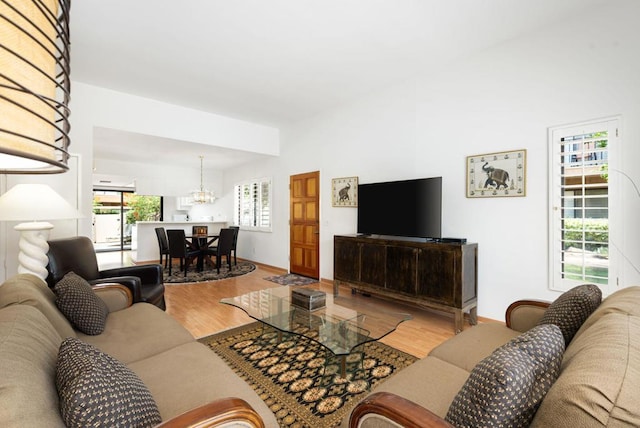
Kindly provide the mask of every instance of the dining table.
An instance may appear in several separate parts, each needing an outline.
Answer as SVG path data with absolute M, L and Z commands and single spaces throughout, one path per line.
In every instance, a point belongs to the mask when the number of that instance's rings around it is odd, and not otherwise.
M 202 272 L 204 268 L 205 261 L 210 260 L 205 256 L 207 256 L 207 252 L 213 243 L 217 241 L 220 235 L 208 234 L 196 234 L 194 235 L 186 235 L 185 238 L 190 248 L 197 251 L 197 265 L 196 265 L 198 272 Z M 216 266 L 213 263 L 212 266 Z

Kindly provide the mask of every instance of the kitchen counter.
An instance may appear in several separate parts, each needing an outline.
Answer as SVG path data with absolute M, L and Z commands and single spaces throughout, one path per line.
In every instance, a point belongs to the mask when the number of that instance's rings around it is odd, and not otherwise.
M 132 244 L 133 258 L 135 262 L 142 262 L 157 261 L 159 258 L 159 249 L 156 235 L 155 228 L 160 227 L 167 229 L 180 229 L 184 230 L 186 235 L 191 235 L 192 231 L 192 226 L 207 226 L 209 234 L 218 234 L 221 228 L 227 227 L 227 221 L 142 221 L 137 223 L 136 232 L 132 238 Z

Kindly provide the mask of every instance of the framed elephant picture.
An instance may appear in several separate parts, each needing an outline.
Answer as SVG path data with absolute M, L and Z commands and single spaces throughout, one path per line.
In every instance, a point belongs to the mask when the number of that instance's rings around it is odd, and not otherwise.
M 336 178 L 332 179 L 332 207 L 357 207 L 357 199 L 358 177 L 345 177 L 341 178 Z
M 521 197 L 526 195 L 526 150 L 520 150 L 476 155 L 467 157 L 467 171 L 466 194 L 467 198 L 490 197 Z

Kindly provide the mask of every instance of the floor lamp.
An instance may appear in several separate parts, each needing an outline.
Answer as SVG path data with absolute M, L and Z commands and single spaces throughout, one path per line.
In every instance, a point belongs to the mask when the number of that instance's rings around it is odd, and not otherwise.
M 54 226 L 45 220 L 75 219 L 80 217 L 79 212 L 49 186 L 42 184 L 18 184 L 12 188 L 0 197 L 0 221 L 24 221 L 13 228 L 21 233 L 19 242 L 18 273 L 31 273 L 45 280 L 48 274 L 46 267 L 48 263 L 47 253 L 49 248 L 47 241 L 49 232 Z

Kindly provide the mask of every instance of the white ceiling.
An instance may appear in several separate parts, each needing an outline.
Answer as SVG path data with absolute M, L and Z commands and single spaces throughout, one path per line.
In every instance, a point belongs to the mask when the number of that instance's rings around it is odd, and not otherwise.
M 611 4 L 611 0 L 139 0 L 79 0 L 73 2 L 71 10 L 72 56 L 72 76 L 73 80 L 245 120 L 276 126 L 282 126 L 335 107 L 402 80 L 435 72 L 447 63 L 549 25 L 561 25 L 562 20 L 596 5 Z M 126 136 L 106 130 L 95 142 L 97 156 L 114 156 L 111 145 Z M 125 152 L 136 156 L 130 142 Z M 232 159 L 248 154 L 231 153 Z

